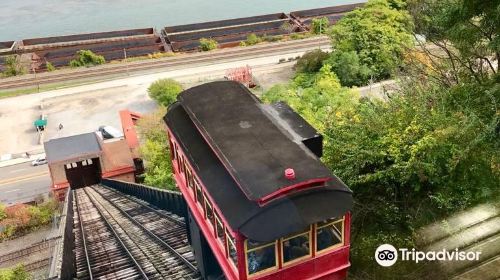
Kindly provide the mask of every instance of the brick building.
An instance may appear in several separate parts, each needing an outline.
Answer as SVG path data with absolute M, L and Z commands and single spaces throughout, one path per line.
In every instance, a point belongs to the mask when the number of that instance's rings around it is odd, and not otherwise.
M 131 150 L 125 138 L 116 138 L 104 140 L 100 134 L 93 132 L 50 140 L 44 143 L 45 151 L 52 183 L 52 190 L 57 198 L 63 199 L 68 187 L 74 188 L 78 188 L 95 184 L 100 182 L 101 178 L 111 178 L 124 181 L 134 182 L 136 170 Z

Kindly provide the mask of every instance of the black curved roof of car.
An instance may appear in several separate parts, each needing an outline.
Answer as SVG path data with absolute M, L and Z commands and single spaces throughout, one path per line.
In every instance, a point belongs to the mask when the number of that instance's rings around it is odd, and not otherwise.
M 164 120 L 181 146 L 202 182 L 233 230 L 238 230 L 248 238 L 259 241 L 270 241 L 304 229 L 309 225 L 333 217 L 342 216 L 352 208 L 352 194 L 348 187 L 330 172 L 308 148 L 296 138 L 296 134 L 272 107 L 261 103 L 251 92 L 239 83 L 227 81 L 209 83 L 186 90 L 179 95 L 177 102 L 170 106 Z M 295 192 L 285 194 L 265 204 L 259 203 L 259 199 L 279 191 L 284 188 L 320 178 L 327 182 L 318 187 L 308 188 Z M 293 180 L 286 179 L 283 172 L 287 168 L 294 168 L 296 176 Z M 299 134 L 306 130 L 301 122 Z

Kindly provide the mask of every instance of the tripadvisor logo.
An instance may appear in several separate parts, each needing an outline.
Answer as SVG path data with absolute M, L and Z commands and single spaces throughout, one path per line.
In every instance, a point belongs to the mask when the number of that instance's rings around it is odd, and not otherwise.
M 418 251 L 414 249 L 400 248 L 398 250 L 393 246 L 389 244 L 383 244 L 378 247 L 375 252 L 375 259 L 378 264 L 382 266 L 387 267 L 394 265 L 398 261 L 398 256 L 401 261 L 413 261 L 416 263 L 426 260 L 427 261 L 478 261 L 481 253 L 480 251 L 476 252 L 472 251 L 459 251 L 459 249 L 451 250 L 451 251 L 444 249 L 437 251 L 427 251 L 429 252 Z

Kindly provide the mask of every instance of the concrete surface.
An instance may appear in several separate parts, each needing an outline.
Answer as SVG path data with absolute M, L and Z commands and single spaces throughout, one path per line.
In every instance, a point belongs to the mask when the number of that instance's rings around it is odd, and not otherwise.
M 142 113 L 154 110 L 154 104 L 147 95 L 147 88 L 151 83 L 160 78 L 174 78 L 185 83 L 199 83 L 223 78 L 228 69 L 250 65 L 255 73 L 264 72 L 269 69 L 275 73 L 280 73 L 275 69 L 284 68 L 289 68 L 294 64 L 290 63 L 278 64 L 279 59 L 299 56 L 308 50 L 298 50 L 292 53 L 242 60 L 175 70 L 165 72 L 125 78 L 34 94 L 2 99 L 0 103 L 0 126 L 9 133 L 0 135 L 0 154 L 15 153 L 38 149 L 42 147 L 38 142 L 38 135 L 32 122 L 42 114 L 46 114 L 48 118 L 48 126 L 45 132 L 45 141 L 52 138 L 93 131 L 100 125 L 105 124 L 119 127 L 119 121 L 118 110 L 127 108 Z M 64 127 L 60 132 L 57 127 L 60 122 Z M 63 97 L 70 95 L 74 97 Z
M 453 252 L 457 247 L 460 251 L 471 252 L 481 252 L 479 260 L 467 261 L 439 261 L 437 266 L 449 279 L 460 280 L 493 280 L 500 279 L 500 204 L 496 203 L 486 203 L 454 215 L 448 218 L 425 227 L 418 231 L 417 236 L 424 251 L 438 251 L 444 248 Z

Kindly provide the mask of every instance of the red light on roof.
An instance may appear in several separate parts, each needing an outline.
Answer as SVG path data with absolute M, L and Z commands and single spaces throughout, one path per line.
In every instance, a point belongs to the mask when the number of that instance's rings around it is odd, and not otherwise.
M 292 180 L 295 179 L 295 174 L 294 169 L 290 168 L 286 168 L 288 169 L 285 169 L 285 176 L 288 180 Z

